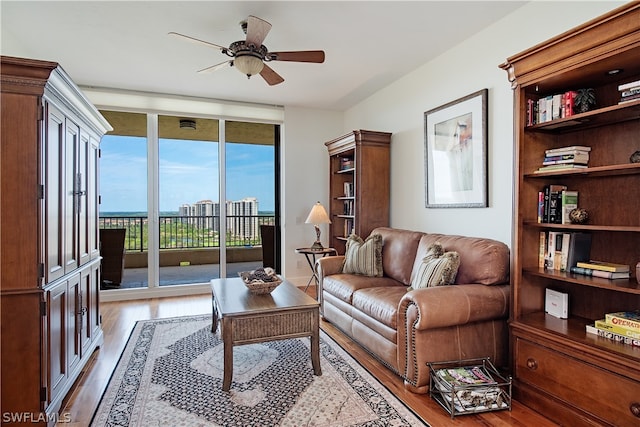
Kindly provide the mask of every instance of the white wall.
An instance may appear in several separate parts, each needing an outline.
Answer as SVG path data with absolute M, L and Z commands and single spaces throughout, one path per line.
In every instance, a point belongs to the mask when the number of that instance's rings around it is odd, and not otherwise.
M 440 233 L 488 237 L 502 241 L 511 246 L 513 155 L 513 95 L 505 72 L 498 67 L 506 58 L 577 26 L 625 3 L 623 2 L 550 2 L 534 1 L 518 9 L 508 16 L 374 95 L 345 113 L 345 130 L 362 128 L 392 132 L 391 155 L 391 226 Z M 443 209 L 425 208 L 424 147 L 424 112 L 484 88 L 489 88 L 488 109 L 488 122 L 489 138 L 488 146 L 489 208 L 449 208 Z
M 315 231 L 312 225 L 304 223 L 314 203 L 319 201 L 328 209 L 328 185 L 329 181 L 328 170 L 328 152 L 324 143 L 343 134 L 343 113 L 301 108 L 285 107 L 284 136 L 282 140 L 282 231 L 282 269 L 284 276 L 297 285 L 305 285 L 310 278 L 311 272 L 303 255 L 294 253 L 296 248 L 309 247 L 315 240 Z M 321 226 L 321 236 L 324 246 L 328 245 L 328 226 Z

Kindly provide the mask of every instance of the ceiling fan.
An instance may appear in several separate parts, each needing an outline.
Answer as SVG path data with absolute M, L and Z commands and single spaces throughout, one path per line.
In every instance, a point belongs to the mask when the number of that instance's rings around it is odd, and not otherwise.
M 253 75 L 260 74 L 269 85 L 274 85 L 284 82 L 283 78 L 265 63 L 273 61 L 285 61 L 319 63 L 324 62 L 325 55 L 323 50 L 276 52 L 269 52 L 266 46 L 262 44 L 272 26 L 269 22 L 251 15 L 244 21 L 240 22 L 241 27 L 247 39 L 233 42 L 229 47 L 225 47 L 189 36 L 174 32 L 170 32 L 167 34 L 218 49 L 232 59 L 200 70 L 197 72 L 211 72 L 222 68 L 229 64 L 237 69 L 249 78 Z

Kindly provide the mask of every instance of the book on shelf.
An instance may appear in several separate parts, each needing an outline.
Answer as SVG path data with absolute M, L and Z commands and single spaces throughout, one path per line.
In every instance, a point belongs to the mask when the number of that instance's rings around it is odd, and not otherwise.
M 563 98 L 564 106 L 562 113 L 562 117 L 569 117 L 574 115 L 575 99 L 577 95 L 577 91 L 568 91 L 563 94 Z
M 640 100 L 640 92 L 634 95 L 622 96 L 619 102 L 619 104 Z
M 354 159 L 346 157 L 342 157 L 344 158 L 340 158 L 340 170 L 344 170 L 353 169 L 354 167 Z
M 549 200 L 548 198 L 549 206 L 548 223 L 552 223 L 556 224 L 562 222 L 562 192 L 567 190 L 567 186 L 553 184 L 549 186 Z
M 636 331 L 640 333 L 640 309 L 633 311 L 626 311 L 610 313 L 605 314 L 605 321 L 610 324 L 620 326 Z
M 577 95 L 577 91 L 568 91 L 566 92 L 553 94 L 536 99 L 530 98 L 526 100 L 526 126 L 533 126 L 533 125 L 563 118 L 570 117 L 574 115 L 575 100 Z
M 636 339 L 629 337 L 607 330 L 596 328 L 595 323 L 586 325 L 586 332 L 589 334 L 593 334 L 613 341 L 618 342 L 637 347 L 640 347 L 640 339 Z
M 570 233 L 566 233 L 570 235 L 569 244 L 567 251 L 567 262 L 565 267 L 565 271 L 569 271 L 571 268 L 576 266 L 577 262 L 589 259 L 591 247 L 592 236 L 590 233 L 578 232 L 572 232 Z
M 343 190 L 345 198 L 346 197 L 353 197 L 354 195 L 354 186 L 353 182 L 345 182 L 343 186 Z
M 629 272 L 630 270 L 629 265 L 626 265 L 609 262 L 593 260 L 578 262 L 576 266 L 580 267 L 603 271 L 614 272 Z
M 573 273 L 586 276 L 597 277 L 614 280 L 619 279 L 626 279 L 630 278 L 630 272 L 612 272 L 597 270 L 575 266 L 570 268 L 570 271 Z
M 575 164 L 557 164 L 553 165 L 542 166 L 533 173 L 540 173 L 553 171 L 557 171 L 577 169 L 584 169 L 588 167 L 587 165 Z
M 570 212 L 578 207 L 578 191 L 572 190 L 563 190 L 561 194 L 561 224 L 570 224 Z
M 640 339 L 640 331 L 617 325 L 612 324 L 607 322 L 605 318 L 602 320 L 596 320 L 594 323 L 595 327 L 602 330 L 609 331 L 615 333 L 632 338 L 636 339 Z
M 640 88 L 640 80 L 635 80 L 637 81 L 634 81 L 619 85 L 617 90 L 621 92 L 635 88 Z
M 563 233 L 555 231 L 547 231 L 547 243 L 546 248 L 545 263 L 546 269 L 553 270 L 560 270 L 561 266 L 562 253 Z
M 591 244 L 591 234 L 582 232 L 571 232 L 541 231 L 539 239 L 539 261 L 538 266 L 546 269 L 562 271 L 572 271 L 578 261 L 589 259 Z
M 557 147 L 559 148 L 549 149 L 545 150 L 545 154 L 548 155 L 556 155 L 560 153 L 569 153 L 577 151 L 582 152 L 589 152 L 591 151 L 591 147 L 587 146 L 583 146 L 573 145 L 575 146 Z
M 547 232 L 545 231 L 540 231 L 539 236 L 539 244 L 538 267 L 544 269 L 546 265 L 545 263 L 546 257 L 546 236 Z
M 564 164 L 588 164 L 589 158 L 589 152 L 577 152 L 570 152 L 572 153 L 558 154 L 546 155 L 543 161 L 543 165 Z

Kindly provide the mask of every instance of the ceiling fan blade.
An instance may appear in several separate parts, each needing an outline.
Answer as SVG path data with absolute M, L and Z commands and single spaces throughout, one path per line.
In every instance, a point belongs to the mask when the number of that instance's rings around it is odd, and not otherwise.
M 252 44 L 256 47 L 260 47 L 266 37 L 272 26 L 270 23 L 257 17 L 250 15 L 247 20 L 246 41 L 248 44 Z
M 189 36 L 174 32 L 170 32 L 167 34 L 175 37 L 182 38 L 188 41 L 203 44 L 209 47 L 213 47 L 220 50 L 226 49 L 225 47 L 217 45 L 216 44 L 205 41 Z
M 266 64 L 264 64 L 264 66 L 260 74 L 267 83 L 272 86 L 283 82 L 284 80 L 281 76 L 272 69 Z
M 325 58 L 325 53 L 321 50 L 314 50 L 312 51 L 302 51 L 280 52 L 269 52 L 268 56 L 273 60 L 284 61 L 304 62 L 319 63 L 323 63 Z
M 223 62 L 197 71 L 198 73 L 202 73 L 213 72 L 217 70 L 222 68 L 231 62 L 233 60 L 228 60 Z

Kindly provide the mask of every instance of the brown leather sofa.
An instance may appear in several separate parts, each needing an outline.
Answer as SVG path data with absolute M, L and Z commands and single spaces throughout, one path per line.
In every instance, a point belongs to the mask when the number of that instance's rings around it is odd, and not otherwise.
M 427 233 L 383 227 L 372 231 L 382 235 L 383 240 L 382 256 L 384 277 L 374 277 L 342 273 L 343 256 L 330 256 L 318 260 L 317 265 L 320 284 L 321 313 L 323 317 L 352 338 L 388 367 L 404 379 L 405 388 L 417 393 L 427 393 L 429 385 L 428 363 L 484 357 L 488 357 L 498 366 L 506 366 L 508 346 L 507 325 L 510 293 L 509 280 L 509 249 L 505 244 L 491 239 Z M 457 251 L 460 256 L 460 264 L 454 285 L 407 290 L 429 246 L 435 242 L 440 242 L 446 251 Z

